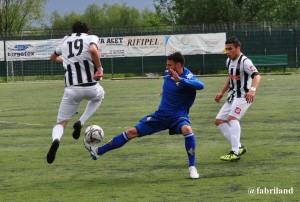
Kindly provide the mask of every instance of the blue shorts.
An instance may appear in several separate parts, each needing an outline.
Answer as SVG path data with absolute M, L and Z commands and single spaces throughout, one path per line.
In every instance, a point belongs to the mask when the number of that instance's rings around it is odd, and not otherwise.
M 163 130 L 169 129 L 169 133 L 170 135 L 177 134 L 181 134 L 181 128 L 184 124 L 185 125 L 191 126 L 188 116 L 173 116 L 175 115 L 169 116 L 165 116 L 159 115 L 156 111 L 155 113 L 148 115 L 141 119 L 137 125 L 135 127 L 140 137 L 153 134 Z

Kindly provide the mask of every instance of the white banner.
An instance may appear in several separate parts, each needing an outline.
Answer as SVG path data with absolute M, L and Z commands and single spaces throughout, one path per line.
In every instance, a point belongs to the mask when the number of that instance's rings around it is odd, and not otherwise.
M 124 37 L 123 46 L 124 44 L 125 50 L 125 56 L 128 57 L 150 56 L 164 56 L 165 54 L 165 36 L 163 35 L 155 35 L 153 36 L 134 36 Z
M 4 52 L 4 41 L 0 41 L 0 61 L 4 61 L 5 57 L 3 56 L 5 55 Z
M 224 53 L 225 44 L 226 38 L 226 33 L 211 33 L 207 34 L 197 34 L 175 35 L 167 35 L 166 38 L 166 55 L 168 55 L 174 52 L 179 51 L 184 55 L 208 54 L 220 54 Z
M 60 43 L 62 39 L 51 39 L 47 40 L 41 40 L 11 41 L 6 41 L 6 60 L 8 61 L 29 60 L 49 60 L 50 56 L 50 55 Z
M 100 43 L 100 47 L 99 47 L 101 58 L 106 58 L 121 57 L 125 57 L 125 52 L 123 44 L 124 37 L 106 37 L 104 38 L 99 38 Z

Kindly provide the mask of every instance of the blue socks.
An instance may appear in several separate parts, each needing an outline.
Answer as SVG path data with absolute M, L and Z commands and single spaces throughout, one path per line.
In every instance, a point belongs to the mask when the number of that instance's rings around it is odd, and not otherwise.
M 195 166 L 195 157 L 196 141 L 193 133 L 191 133 L 189 134 L 184 136 L 185 140 L 185 146 L 187 153 L 189 162 L 189 166 Z
M 109 151 L 119 148 L 126 144 L 129 140 L 125 132 L 124 132 L 119 135 L 116 136 L 110 141 L 104 145 L 100 147 L 98 147 L 98 155 L 102 155 Z M 189 162 L 189 166 L 195 166 L 195 157 L 196 141 L 193 133 L 189 134 L 184 136 L 185 140 L 185 146 L 188 157 Z
M 129 141 L 128 137 L 127 137 L 125 132 L 123 132 L 123 133 L 119 135 L 114 137 L 114 138 L 104 145 L 100 147 L 98 147 L 98 155 L 102 155 L 107 152 L 114 149 L 121 147 Z

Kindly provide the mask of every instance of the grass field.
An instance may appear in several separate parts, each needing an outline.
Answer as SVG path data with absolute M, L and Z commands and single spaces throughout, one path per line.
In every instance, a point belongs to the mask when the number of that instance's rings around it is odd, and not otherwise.
M 191 109 L 190 116 L 197 142 L 197 167 L 201 176 L 199 180 L 188 179 L 187 159 L 184 147 L 184 139 L 180 136 L 169 136 L 167 130 L 147 137 L 133 140 L 123 147 L 106 154 L 96 161 L 91 160 L 82 143 L 82 137 L 77 141 L 71 137 L 73 123 L 77 121 L 79 115 L 73 118 L 65 132 L 54 163 L 50 165 L 45 160 L 51 141 L 51 131 L 56 119 L 57 110 L 63 93 L 63 82 L 21 83 L 0 84 L 0 201 L 52 201 L 79 201 L 221 201 L 300 201 L 300 119 L 299 94 L 300 74 L 277 76 L 267 75 L 263 77 L 255 102 L 241 122 L 242 130 L 242 143 L 248 147 L 248 151 L 239 162 L 222 162 L 218 158 L 230 151 L 230 147 L 213 123 L 214 118 L 221 105 L 214 102 L 214 96 L 224 84 L 225 77 L 207 77 L 201 78 L 206 84 L 205 90 L 199 91 L 194 105 Z M 97 124 L 103 127 L 106 141 L 130 127 L 146 114 L 154 112 L 159 104 L 162 80 L 105 80 L 101 82 L 106 92 L 105 98 L 100 108 L 85 125 Z M 261 194 L 251 195 L 253 191 L 271 189 L 291 189 L 293 194 Z M 83 112 L 86 101 L 80 108 L 79 114 Z

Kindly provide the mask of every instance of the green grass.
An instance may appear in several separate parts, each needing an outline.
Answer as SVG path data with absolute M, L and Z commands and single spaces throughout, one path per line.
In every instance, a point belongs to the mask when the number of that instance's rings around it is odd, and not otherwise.
M 197 142 L 197 167 L 202 179 L 194 180 L 188 179 L 187 159 L 184 147 L 184 139 L 180 136 L 169 136 L 167 130 L 147 137 L 133 140 L 123 147 L 106 154 L 96 161 L 91 160 L 82 143 L 82 137 L 78 141 L 71 139 L 72 125 L 80 116 L 73 117 L 63 137 L 54 164 L 48 165 L 45 158 L 51 143 L 51 131 L 55 121 L 64 86 L 63 82 L 18 83 L 0 84 L 0 197 L 0 201 L 49 201 L 53 202 L 58 201 L 156 201 L 297 201 L 300 197 L 300 150 L 299 143 L 300 139 L 299 74 L 293 75 L 268 75 L 262 77 L 262 81 L 254 103 L 241 122 L 242 132 L 242 143 L 248 147 L 248 151 L 239 162 L 222 162 L 218 158 L 229 151 L 230 147 L 213 123 L 214 118 L 221 106 L 214 102 L 214 97 L 226 81 L 224 77 L 205 77 L 201 78 L 206 84 L 205 90 L 199 91 L 194 105 L 191 109 L 190 116 Z M 85 125 L 97 124 L 103 127 L 106 141 L 137 123 L 143 116 L 156 110 L 160 100 L 162 80 L 104 80 L 100 83 L 105 88 L 106 94 L 101 106 Z M 250 187 L 293 189 L 293 195 L 265 194 L 251 196 L 247 193 Z M 83 112 L 86 102 L 81 105 L 79 113 Z

